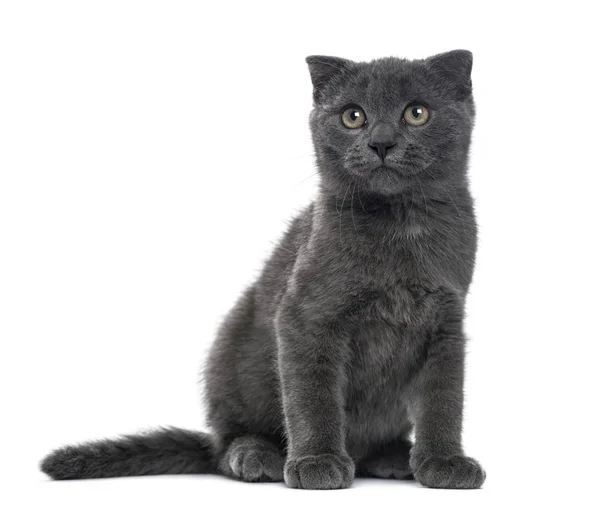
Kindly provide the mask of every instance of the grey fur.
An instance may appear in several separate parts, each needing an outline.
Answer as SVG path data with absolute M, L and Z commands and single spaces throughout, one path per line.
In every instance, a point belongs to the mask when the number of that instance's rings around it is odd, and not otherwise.
M 414 62 L 390 57 L 363 64 L 320 55 L 307 58 L 314 89 L 314 108 L 309 119 L 321 181 L 317 199 L 293 221 L 254 285 L 244 292 L 221 327 L 206 364 L 205 374 L 208 415 L 212 436 L 170 430 L 127 439 L 59 449 L 44 460 L 41 469 L 56 479 L 186 472 L 218 472 L 247 481 L 284 481 L 292 488 L 331 489 L 348 487 L 355 476 L 414 478 L 425 486 L 445 488 L 479 488 L 486 476 L 478 463 L 464 455 L 461 443 L 465 338 L 463 330 L 464 304 L 472 276 L 476 249 L 476 225 L 467 178 L 467 163 L 474 113 L 470 76 L 472 55 L 463 49 Z M 368 122 L 356 130 L 342 125 L 340 114 L 348 103 L 362 106 Z M 420 103 L 430 109 L 430 119 L 422 126 L 409 126 L 402 118 L 406 106 Z M 394 136 L 386 157 L 368 146 L 375 127 Z
M 155 431 L 120 438 L 116 440 L 101 440 L 81 445 L 69 446 L 58 449 L 44 459 L 40 466 L 42 470 L 53 478 L 62 480 L 71 479 L 173 474 L 216 473 L 215 456 L 210 438 L 207 434 L 172 428 L 164 428 Z

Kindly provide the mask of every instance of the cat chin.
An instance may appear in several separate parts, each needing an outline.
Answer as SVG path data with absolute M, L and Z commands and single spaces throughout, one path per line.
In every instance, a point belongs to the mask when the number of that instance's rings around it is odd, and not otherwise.
M 362 191 L 376 193 L 382 195 L 395 195 L 410 187 L 411 182 L 418 171 L 412 171 L 403 170 L 386 165 L 380 165 L 361 175 L 356 175 L 360 183 L 357 189 L 362 189 Z

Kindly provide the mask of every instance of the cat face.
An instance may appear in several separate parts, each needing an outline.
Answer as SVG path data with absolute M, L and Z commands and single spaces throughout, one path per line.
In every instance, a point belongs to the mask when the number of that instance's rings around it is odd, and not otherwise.
M 330 191 L 339 194 L 353 185 L 359 190 L 385 195 L 395 194 L 416 183 L 420 185 L 430 180 L 443 181 L 465 177 L 454 174 L 465 167 L 474 115 L 470 75 L 472 63 L 472 54 L 462 49 L 421 60 L 409 61 L 396 58 L 386 58 L 367 63 L 358 63 L 339 58 L 315 56 L 307 58 L 314 89 L 314 108 L 311 113 L 310 122 L 317 159 L 323 182 Z

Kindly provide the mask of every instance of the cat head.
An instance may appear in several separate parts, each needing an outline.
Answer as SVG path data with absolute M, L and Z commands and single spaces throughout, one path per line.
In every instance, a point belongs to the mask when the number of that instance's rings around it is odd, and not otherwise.
M 436 182 L 464 179 L 474 115 L 471 81 L 472 54 L 465 50 L 457 50 L 420 60 L 409 61 L 397 58 L 387 58 L 361 63 L 335 57 L 315 56 L 307 57 L 313 88 L 314 107 L 310 117 L 310 125 L 319 169 L 323 185 L 333 194 L 342 194 L 353 184 L 356 189 L 381 195 L 393 195 L 409 187 L 432 180 Z

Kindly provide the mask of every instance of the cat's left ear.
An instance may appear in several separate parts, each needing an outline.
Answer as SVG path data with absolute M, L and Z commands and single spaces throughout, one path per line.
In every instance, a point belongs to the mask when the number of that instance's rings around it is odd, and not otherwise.
M 313 87 L 313 96 L 316 104 L 322 100 L 323 94 L 323 90 L 327 84 L 331 83 L 338 77 L 351 70 L 355 64 L 349 60 L 336 57 L 322 56 L 309 56 L 305 59 L 308 65 Z
M 470 95 L 472 91 L 471 74 L 473 60 L 473 56 L 471 52 L 467 50 L 456 50 L 444 53 L 429 57 L 426 61 L 428 66 L 432 71 L 446 79 L 455 89 L 461 95 Z

